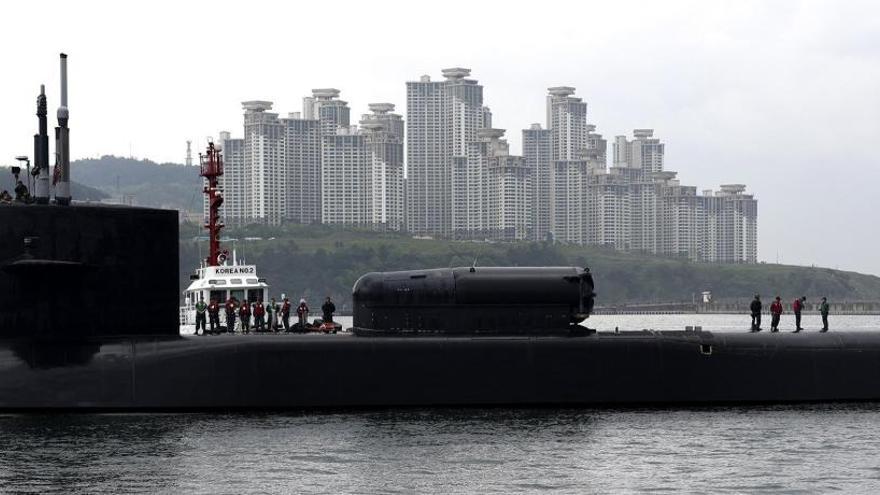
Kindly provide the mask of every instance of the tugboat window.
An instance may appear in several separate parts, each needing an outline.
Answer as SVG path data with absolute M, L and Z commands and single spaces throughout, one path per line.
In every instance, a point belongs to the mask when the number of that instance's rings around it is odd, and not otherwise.
M 233 285 L 242 285 L 242 279 L 231 279 L 230 282 Z
M 259 280 L 255 278 L 248 278 L 247 281 L 248 284 L 255 284 L 259 283 Z
M 210 292 L 210 299 L 214 300 L 218 302 L 221 302 L 226 300 L 226 292 L 222 290 L 213 290 L 211 291 Z

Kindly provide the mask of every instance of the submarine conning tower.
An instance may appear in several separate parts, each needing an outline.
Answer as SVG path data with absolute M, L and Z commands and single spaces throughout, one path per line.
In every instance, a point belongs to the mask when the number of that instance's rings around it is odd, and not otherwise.
M 75 339 L 85 337 L 152 335 L 178 336 L 179 332 L 178 298 L 179 276 L 178 215 L 176 211 L 111 205 L 91 205 L 74 203 L 68 206 L 29 204 L 0 205 L 0 338 L 37 337 L 51 339 Z
M 595 296 L 593 278 L 588 269 L 573 267 L 461 267 L 410 271 L 369 273 L 358 279 L 353 288 L 353 332 L 360 336 L 438 334 L 461 335 L 535 335 L 569 333 L 592 312 Z
M 37 101 L 38 133 L 33 137 L 36 179 L 36 201 L 18 200 L 14 203 L 0 203 L 0 338 L 34 338 L 52 340 L 141 335 L 179 336 L 178 301 L 178 216 L 177 211 L 119 206 L 82 204 L 72 201 L 70 190 L 70 168 L 69 115 L 67 95 L 67 54 L 60 54 L 61 95 L 56 132 L 55 203 L 50 205 L 46 95 L 43 86 Z

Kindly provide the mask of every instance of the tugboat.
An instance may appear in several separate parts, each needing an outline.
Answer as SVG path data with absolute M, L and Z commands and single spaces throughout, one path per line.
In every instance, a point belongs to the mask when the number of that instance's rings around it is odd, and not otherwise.
M 180 334 L 193 334 L 195 319 L 195 305 L 199 300 L 208 303 L 213 299 L 221 304 L 230 299 L 238 303 L 245 300 L 252 303 L 259 300 L 265 302 L 269 301 L 269 286 L 266 281 L 258 276 L 256 265 L 239 264 L 234 251 L 230 265 L 228 264 L 229 252 L 221 247 L 220 232 L 225 225 L 220 218 L 219 209 L 223 202 L 222 192 L 218 183 L 218 178 L 223 175 L 222 151 L 209 141 L 205 155 L 200 154 L 200 175 L 208 181 L 202 192 L 207 196 L 209 211 L 207 222 L 204 226 L 209 232 L 209 253 L 200 266 L 191 276 L 192 282 L 184 292 L 184 303 L 180 308 Z

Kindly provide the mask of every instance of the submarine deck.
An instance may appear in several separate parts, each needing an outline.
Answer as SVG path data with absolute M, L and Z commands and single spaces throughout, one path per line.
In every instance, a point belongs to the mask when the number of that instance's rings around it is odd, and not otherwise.
M 0 342 L 0 409 L 124 409 L 128 410 L 344 407 L 463 405 L 573 405 L 773 402 L 846 400 L 880 400 L 880 329 L 873 331 L 786 334 L 666 331 L 601 332 L 585 336 L 462 336 L 358 337 L 350 335 L 236 335 L 135 338 L 46 343 L 21 340 Z

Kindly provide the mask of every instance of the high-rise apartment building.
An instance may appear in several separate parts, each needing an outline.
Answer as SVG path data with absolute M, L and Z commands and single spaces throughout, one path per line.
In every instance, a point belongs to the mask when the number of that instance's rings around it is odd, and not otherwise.
M 616 136 L 613 147 L 613 165 L 617 167 L 624 167 L 641 169 L 647 174 L 664 171 L 664 163 L 665 146 L 659 139 L 653 137 L 653 129 L 635 129 L 633 133 L 634 139 L 630 142 L 624 135 Z
M 364 136 L 354 127 L 339 127 L 335 134 L 323 134 L 322 139 L 322 224 L 333 224 L 365 225 L 372 222 L 371 207 L 372 158 Z
M 451 236 L 455 222 L 453 218 L 453 191 L 455 163 L 467 157 L 469 143 L 476 141 L 477 130 L 488 126 L 492 114 L 483 105 L 483 87 L 469 77 L 470 69 L 451 68 L 442 70 L 444 81 L 431 81 L 430 76 L 423 76 L 420 80 L 407 83 L 407 187 L 407 208 L 406 221 L 408 230 L 415 233 L 445 236 Z
M 285 172 L 288 177 L 288 186 L 285 202 L 285 218 L 289 221 L 306 224 L 320 222 L 322 215 L 321 163 L 322 157 L 322 129 L 318 120 L 300 118 L 300 113 L 293 112 L 285 119 L 281 119 L 285 142 L 284 151 Z
M 526 162 L 523 157 L 501 154 L 489 158 L 485 189 L 488 199 L 487 221 L 490 238 L 504 241 L 534 239 L 533 229 L 534 209 L 534 171 Z
M 590 207 L 589 222 L 590 227 L 587 237 L 587 243 L 597 245 L 612 247 L 618 250 L 630 250 L 631 227 L 630 182 L 626 176 L 619 173 L 614 168 L 609 172 L 590 173 L 588 180 L 588 203 Z
M 269 112 L 272 107 L 272 102 L 264 101 L 248 101 L 242 103 L 245 112 L 244 117 L 243 157 L 245 173 L 250 177 L 245 186 L 247 190 L 245 194 L 248 199 L 245 205 L 244 211 L 247 221 L 276 225 L 280 223 L 284 212 L 287 195 L 288 176 L 286 172 L 285 161 L 284 131 L 276 113 Z
M 370 221 L 376 229 L 399 230 L 403 229 L 404 207 L 404 122 L 400 115 L 393 113 L 394 105 L 389 103 L 371 103 L 368 108 L 373 112 L 362 116 L 361 127 L 370 159 Z
M 699 222 L 697 217 L 698 211 L 696 188 L 692 186 L 684 186 L 675 178 L 676 172 L 658 172 L 656 176 L 665 176 L 660 189 L 657 224 L 658 236 L 658 254 L 689 259 L 695 261 L 699 260 L 699 234 L 697 228 Z
M 537 209 L 550 209 L 550 234 L 554 240 L 562 242 L 580 244 L 586 243 L 589 237 L 590 197 L 587 185 L 591 167 L 587 158 L 590 128 L 587 123 L 587 104 L 580 98 L 573 96 L 575 88 L 566 86 L 549 87 L 547 98 L 547 124 L 551 139 L 550 196 L 538 199 L 550 203 Z
M 529 129 L 522 130 L 522 144 L 523 156 L 526 166 L 533 171 L 533 198 L 534 210 L 532 231 L 534 240 L 543 241 L 551 239 L 552 226 L 553 182 L 552 136 L 550 129 L 543 129 L 539 123 L 533 123 Z
M 739 184 L 722 185 L 720 190 L 698 193 L 695 187 L 682 185 L 674 172 L 665 169 L 665 147 L 650 129 L 635 129 L 631 137 L 615 136 L 611 168 L 607 168 L 607 142 L 587 120 L 587 105 L 569 85 L 548 88 L 545 129 L 537 123 L 522 131 L 523 157 L 511 155 L 503 130 L 492 128 L 492 113 L 483 103 L 483 87 L 463 68 L 443 69 L 443 80 L 433 81 L 427 76 L 407 84 L 407 122 L 394 112 L 393 103 L 373 103 L 360 120 L 360 128 L 350 125 L 350 109 L 336 88 L 315 89 L 303 101 L 303 111 L 279 118 L 268 101 L 244 101 L 244 138 L 236 139 L 222 132 L 219 144 L 225 155 L 226 173 L 221 180 L 225 201 L 221 212 L 228 224 L 296 222 L 359 225 L 451 238 L 509 240 L 527 239 L 608 246 L 618 250 L 637 251 L 710 262 L 755 262 L 757 258 L 757 201 Z
M 244 163 L 244 140 L 240 138 L 232 138 L 230 132 L 220 131 L 219 139 L 217 144 L 222 152 L 223 160 L 224 174 L 218 178 L 218 185 L 223 192 L 223 203 L 219 210 L 220 216 L 228 226 L 240 226 L 246 224 L 245 206 L 248 201 L 246 184 L 248 180 L 248 175 L 245 170 Z M 203 201 L 203 211 L 208 212 L 207 196 Z
M 714 195 L 724 199 L 721 215 L 719 243 L 719 261 L 730 263 L 755 263 L 757 259 L 757 200 L 751 195 L 745 193 L 746 186 L 741 184 L 728 184 L 722 186 Z
M 468 144 L 466 156 L 453 157 L 453 237 L 457 239 L 485 239 L 489 237 L 489 198 L 487 184 L 490 161 L 495 156 L 508 154 L 508 144 L 501 139 L 505 131 L 501 129 L 486 128 L 478 130 L 476 140 Z
M 576 88 L 564 86 L 548 88 L 547 103 L 547 128 L 551 130 L 552 150 L 552 160 L 580 160 L 584 158 L 583 153 L 588 147 L 587 103 L 580 98 L 572 96 Z
M 340 90 L 335 88 L 320 88 L 312 90 L 312 96 L 303 98 L 303 117 L 307 120 L 320 120 L 322 133 L 332 135 L 336 134 L 336 130 L 341 127 L 348 127 L 350 124 L 350 109 L 346 101 L 339 100 Z

